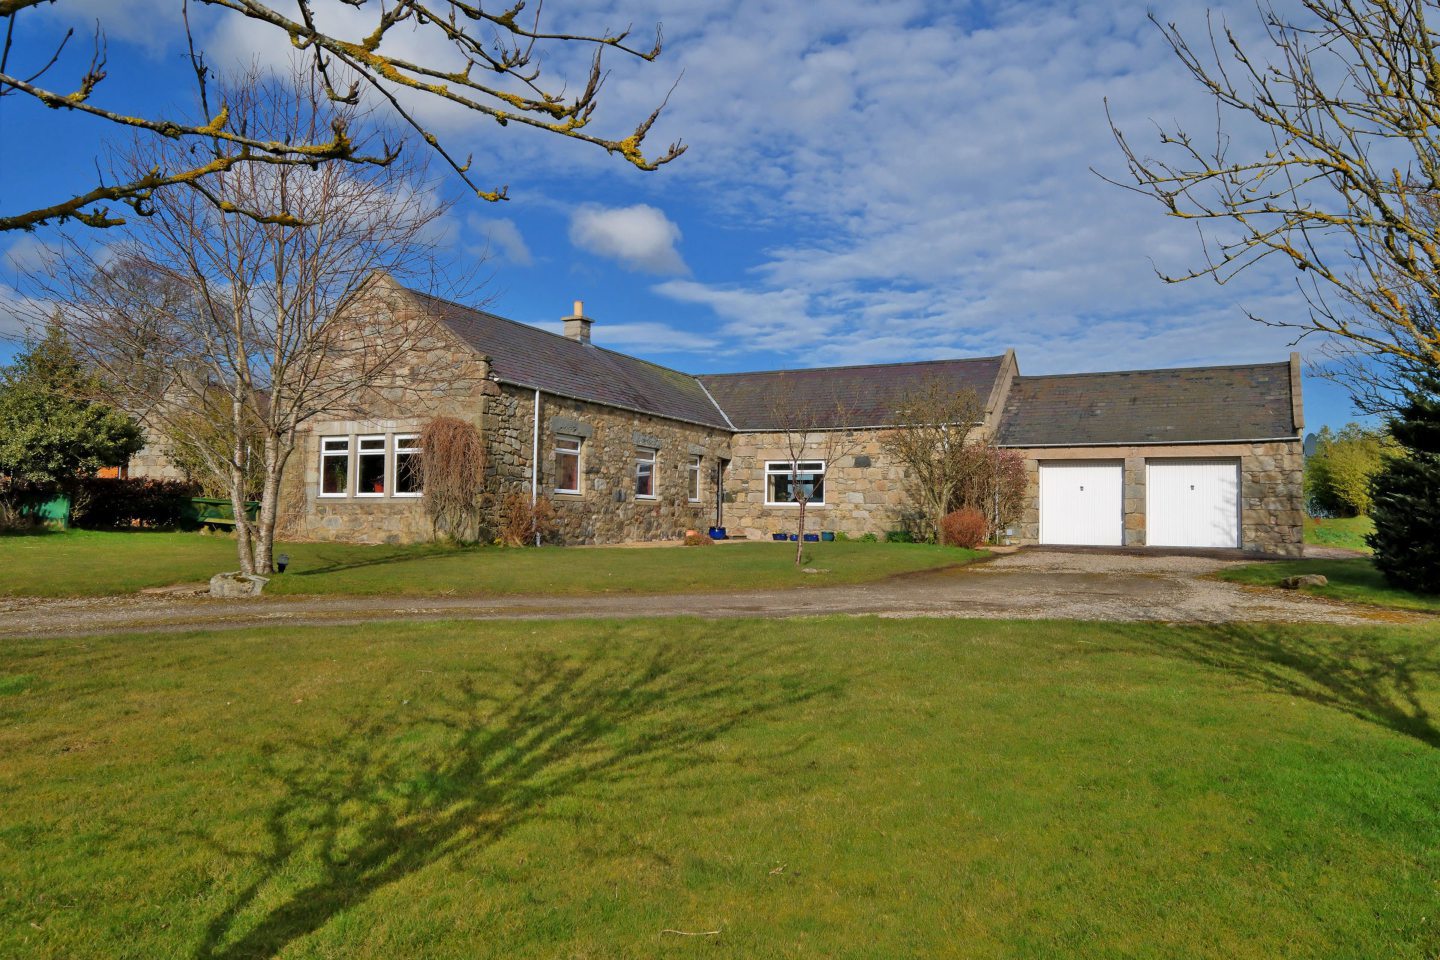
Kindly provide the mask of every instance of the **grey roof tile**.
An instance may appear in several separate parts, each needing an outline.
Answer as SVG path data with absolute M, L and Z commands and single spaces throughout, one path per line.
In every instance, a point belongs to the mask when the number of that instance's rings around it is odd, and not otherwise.
M 794 405 L 802 419 L 812 418 L 821 425 L 839 427 L 881 426 L 895 423 L 895 409 L 904 396 L 936 377 L 954 385 L 955 389 L 972 388 L 983 403 L 989 397 L 1005 357 L 993 357 L 745 373 L 700 375 L 699 378 L 739 431 L 758 431 L 777 428 L 777 404 Z
M 1017 377 L 1011 386 L 996 439 L 1005 446 L 1057 446 L 1099 444 L 1187 443 L 1269 439 L 1297 436 L 1292 410 L 1290 364 L 1268 364 Z
M 584 343 L 483 311 L 411 290 L 421 305 L 468 345 L 491 358 L 493 376 L 502 382 L 570 397 L 724 429 L 728 427 L 724 416 L 693 376 L 588 343 Z

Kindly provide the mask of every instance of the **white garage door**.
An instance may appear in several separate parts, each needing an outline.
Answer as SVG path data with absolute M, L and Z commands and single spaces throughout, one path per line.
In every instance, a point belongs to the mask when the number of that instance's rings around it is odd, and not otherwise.
M 1121 546 L 1123 541 L 1123 463 L 1119 461 L 1075 461 L 1041 463 L 1039 469 L 1040 505 L 1040 540 L 1041 544 L 1096 545 Z
M 1239 546 L 1239 463 L 1234 460 L 1183 460 L 1153 461 L 1147 463 L 1147 544 L 1152 546 L 1217 547 L 1235 548 Z

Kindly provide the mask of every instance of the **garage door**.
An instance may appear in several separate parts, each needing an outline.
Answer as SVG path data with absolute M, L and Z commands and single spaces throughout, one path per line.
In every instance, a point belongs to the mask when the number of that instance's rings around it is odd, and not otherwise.
M 1040 540 L 1041 544 L 1096 545 L 1119 546 L 1123 541 L 1123 463 L 1119 461 L 1075 461 L 1041 463 L 1039 469 L 1040 503 Z
M 1147 544 L 1153 546 L 1208 547 L 1239 547 L 1239 463 L 1234 460 L 1208 459 L 1181 460 L 1151 461 L 1147 463 Z

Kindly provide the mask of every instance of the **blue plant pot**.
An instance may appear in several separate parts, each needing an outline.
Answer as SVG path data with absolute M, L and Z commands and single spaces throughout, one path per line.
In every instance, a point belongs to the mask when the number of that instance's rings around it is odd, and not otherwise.
M 790 538 L 786 534 L 782 533 L 776 533 L 772 534 L 773 541 L 785 541 Z
M 821 533 L 820 537 L 822 541 L 829 542 L 833 542 L 835 539 L 835 533 L 832 531 L 826 531 Z
M 720 527 L 710 527 L 708 530 L 709 537 L 713 540 L 723 540 L 727 538 L 726 528 Z
M 798 535 L 790 534 L 787 539 L 792 542 L 797 542 L 799 539 Z
M 820 535 L 807 533 L 804 537 L 805 542 L 820 542 Z

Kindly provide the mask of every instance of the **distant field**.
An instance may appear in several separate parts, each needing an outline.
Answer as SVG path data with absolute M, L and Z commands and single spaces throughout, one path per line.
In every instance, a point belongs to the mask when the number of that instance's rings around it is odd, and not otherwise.
M 1305 517 L 1305 543 L 1341 548 L 1359 551 L 1367 554 L 1373 552 L 1363 538 L 1374 531 L 1373 521 L 1368 517 L 1362 516 L 1351 518 L 1320 519 Z

